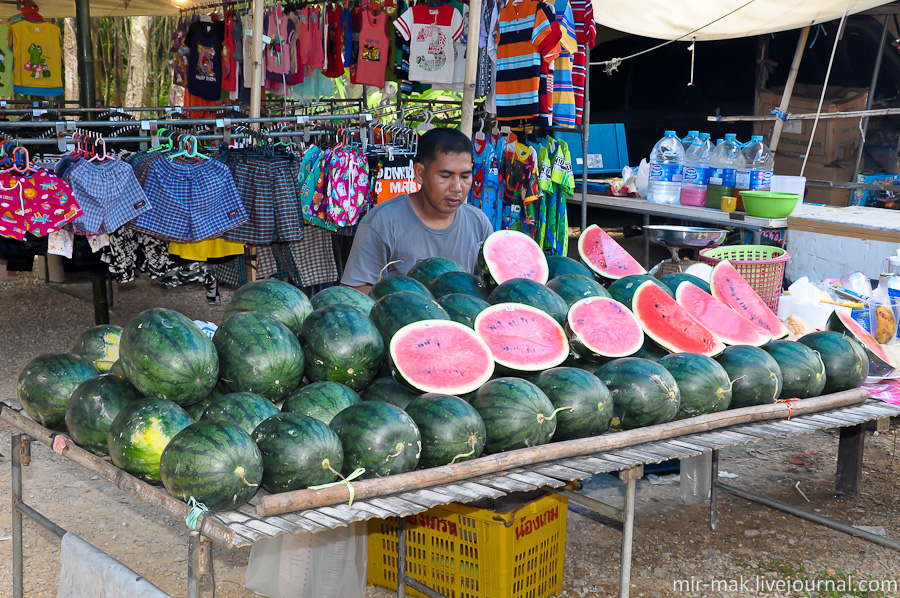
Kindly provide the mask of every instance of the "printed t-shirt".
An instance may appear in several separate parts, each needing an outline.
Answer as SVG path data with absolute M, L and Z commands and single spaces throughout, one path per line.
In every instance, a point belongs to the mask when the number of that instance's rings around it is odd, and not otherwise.
M 13 93 L 13 72 L 14 64 L 13 55 L 10 49 L 9 36 L 9 25 L 5 22 L 0 22 L 0 97 L 12 97 Z
M 377 166 L 377 170 L 373 169 L 375 173 L 374 203 L 379 204 L 400 195 L 414 193 L 419 190 L 419 186 L 415 179 L 413 161 L 409 156 L 396 156 L 392 159 L 385 157 Z
M 222 50 L 225 32 L 223 22 L 214 22 L 199 21 L 189 26 L 185 40 L 185 44 L 189 47 L 187 82 L 187 91 L 202 99 L 210 101 L 217 101 L 221 99 L 223 80 L 223 54 Z
M 427 83 L 452 83 L 455 69 L 455 52 L 453 44 L 461 38 L 464 32 L 465 26 L 460 12 L 448 4 L 435 7 L 420 4 L 408 10 L 395 22 L 395 26 L 402 37 L 410 42 L 409 80 Z
M 35 23 L 23 20 L 10 25 L 14 71 L 13 69 L 14 91 L 21 94 L 48 97 L 63 95 L 64 91 L 62 79 L 62 53 L 60 41 L 60 29 L 48 22 Z
M 377 16 L 368 11 L 363 11 L 362 26 L 360 33 L 360 50 L 355 79 L 356 84 L 372 85 L 380 88 L 384 86 L 387 67 L 388 51 L 388 41 L 385 26 L 387 19 L 386 13 L 380 12 Z
M 229 92 L 237 90 L 237 63 L 235 58 L 236 46 L 232 33 L 234 26 L 234 20 L 233 16 L 229 16 L 225 22 L 225 34 L 223 40 L 223 79 L 222 88 Z
M 326 61 L 326 66 L 322 73 L 327 77 L 334 78 L 341 77 L 344 73 L 343 56 L 343 35 L 340 23 L 343 11 L 340 6 L 332 5 L 326 9 L 327 38 Z

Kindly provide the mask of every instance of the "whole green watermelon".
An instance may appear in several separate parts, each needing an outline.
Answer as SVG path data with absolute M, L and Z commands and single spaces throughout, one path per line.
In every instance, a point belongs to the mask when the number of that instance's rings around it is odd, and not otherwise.
M 382 337 L 386 352 L 390 345 L 390 341 L 394 334 L 404 326 L 413 322 L 431 319 L 438 319 L 449 320 L 450 318 L 444 310 L 432 297 L 410 291 L 400 291 L 384 296 L 378 300 L 369 315 Z
M 425 286 L 430 288 L 431 284 L 440 276 L 448 272 L 464 272 L 464 268 L 458 263 L 451 259 L 443 257 L 431 257 L 421 260 L 413 265 L 407 273 L 407 275 L 417 280 Z
M 384 477 L 414 470 L 419 462 L 422 444 L 419 430 L 412 418 L 397 406 L 378 401 L 367 401 L 344 409 L 332 419 L 330 426 L 340 439 L 344 455 L 342 474 L 347 477 L 358 468 L 365 468 L 362 478 Z
M 283 323 L 292 333 L 297 334 L 306 318 L 313 310 L 311 302 L 301 290 L 283 281 L 269 279 L 250 282 L 241 287 L 234 293 L 225 310 L 224 319 L 226 320 L 234 314 L 240 312 L 254 311 L 268 314 Z
M 569 308 L 582 299 L 589 297 L 610 297 L 608 290 L 593 278 L 578 274 L 564 274 L 549 280 L 546 286 L 562 298 L 566 303 Z
M 472 295 L 461 293 L 452 293 L 439 297 L 437 301 L 453 321 L 460 323 L 474 329 L 474 324 L 476 317 L 486 308 L 490 306 L 488 302 Z
M 199 401 L 183 408 L 191 416 L 194 421 L 199 421 L 207 406 L 214 400 L 225 395 L 230 394 L 228 390 L 220 380 L 208 395 Z
M 168 309 L 154 308 L 139 314 L 130 320 L 123 331 L 120 346 L 120 359 L 126 376 L 142 394 L 167 399 L 181 405 L 189 405 L 206 397 L 212 390 L 218 380 L 219 366 L 217 353 L 212 341 L 190 319 L 179 313 Z
M 555 433 L 557 426 L 553 404 L 544 392 L 534 384 L 523 379 L 511 377 L 501 377 L 488 382 L 479 389 L 471 403 L 484 421 L 487 437 L 484 453 L 491 454 L 511 450 L 536 446 L 548 443 Z
M 329 305 L 339 304 L 350 305 L 358 308 L 368 315 L 374 305 L 375 300 L 368 295 L 354 288 L 343 286 L 334 286 L 321 290 L 312 297 L 311 301 L 313 309 L 316 310 Z
M 495 288 L 488 298 L 488 302 L 494 305 L 501 303 L 518 303 L 527 305 L 541 310 L 553 317 L 561 326 L 565 326 L 568 306 L 565 300 L 547 286 L 530 279 L 519 278 L 506 281 Z
M 208 404 L 198 421 L 209 421 L 234 424 L 245 432 L 251 434 L 256 427 L 268 418 L 279 413 L 279 409 L 268 399 L 262 395 L 246 392 L 228 394 L 212 399 Z
M 729 347 L 714 359 L 725 369 L 732 383 L 732 397 L 730 409 L 775 403 L 781 394 L 783 386 L 783 376 L 777 362 L 765 351 L 756 347 L 739 345 Z
M 544 371 L 533 379 L 533 383 L 547 395 L 555 409 L 564 409 L 556 414 L 557 428 L 553 436 L 553 441 L 571 440 L 599 435 L 608 430 L 613 416 L 613 405 L 608 388 L 591 372 L 575 367 L 558 367 Z
M 331 305 L 314 311 L 307 319 L 299 336 L 304 354 L 306 376 L 313 382 L 329 381 L 338 382 L 358 391 L 366 387 L 378 374 L 382 366 L 385 348 L 381 336 L 373 323 L 360 309 L 347 305 Z
M 422 452 L 419 464 L 420 468 L 434 467 L 481 457 L 486 440 L 486 429 L 481 417 L 471 405 L 456 396 L 428 393 L 412 400 L 405 410 L 417 425 L 422 439 Z
M 822 394 L 830 394 L 859 387 L 865 380 L 868 375 L 870 366 L 868 357 L 861 345 L 854 339 L 848 335 L 833 331 L 819 331 L 802 336 L 798 342 L 818 352 L 824 365 L 826 373 L 826 382 L 822 390 Z
M 675 379 L 661 364 L 645 359 L 628 357 L 610 361 L 596 370 L 596 376 L 609 388 L 614 407 L 614 418 L 612 425 L 621 429 L 630 429 L 670 422 L 676 415 L 681 403 L 681 395 Z
M 391 375 L 377 378 L 360 394 L 363 401 L 380 401 L 392 404 L 403 410 L 414 399 L 418 397 L 421 393 L 408 389 L 397 382 Z
M 549 269 L 548 281 L 563 275 L 570 274 L 578 274 L 590 278 L 594 277 L 593 272 L 586 266 L 580 262 L 564 256 L 552 255 L 547 256 L 547 262 Z
M 122 327 L 107 324 L 93 327 L 84 332 L 75 342 L 72 352 L 88 360 L 101 372 L 107 372 L 119 358 L 119 347 L 122 331 Z
M 343 451 L 339 437 L 323 421 L 295 412 L 283 412 L 264 421 L 254 431 L 252 437 L 259 448 L 263 459 L 262 487 L 270 492 L 285 492 L 333 482 L 338 478 L 332 470 L 340 472 L 343 465 Z
M 18 378 L 17 391 L 18 399 L 27 413 L 41 425 L 50 428 L 60 428 L 64 426 L 67 406 L 72 394 L 81 383 L 98 375 L 98 370 L 87 360 L 75 354 L 49 354 L 37 357 L 28 363 Z
M 200 421 L 187 426 L 176 434 L 167 445 L 160 458 L 159 469 L 163 485 L 171 495 L 187 502 L 192 497 L 211 510 L 230 510 L 240 507 L 255 495 L 263 475 L 263 460 L 259 449 L 249 434 L 230 423 L 207 421 Z
M 775 340 L 762 347 L 778 364 L 782 374 L 783 386 L 779 399 L 785 399 L 798 398 L 802 399 L 819 396 L 826 386 L 826 369 L 821 356 L 817 351 L 801 343 L 784 340 Z
M 432 299 L 432 295 L 425 285 L 411 277 L 403 275 L 393 275 L 381 279 L 373 286 L 369 293 L 370 297 L 376 300 L 393 293 L 402 291 L 418 293 Z
M 148 398 L 131 402 L 121 409 L 111 424 L 107 438 L 109 454 L 114 465 L 143 480 L 152 483 L 160 483 L 160 457 L 173 436 L 195 422 L 180 406 L 169 400 L 156 398 Z
M 349 387 L 336 382 L 325 381 L 313 383 L 294 392 L 287 398 L 282 406 L 282 412 L 297 412 L 321 421 L 327 426 L 336 414 L 348 407 L 361 402 L 359 395 Z
M 429 287 L 430 291 L 435 298 L 439 299 L 444 296 L 451 294 L 466 294 L 486 301 L 490 294 L 490 290 L 482 278 L 466 272 L 458 271 L 443 274 L 434 280 Z
M 299 340 L 286 326 L 271 316 L 260 312 L 235 313 L 218 328 L 212 340 L 219 358 L 219 374 L 222 381 L 231 392 L 248 392 L 262 395 L 274 402 L 280 402 L 298 387 L 304 375 L 304 356 Z
M 67 406 L 65 418 L 67 430 L 76 444 L 98 455 L 108 455 L 108 432 L 113 420 L 124 407 L 132 402 L 143 398 L 139 391 L 123 376 L 114 374 L 103 374 L 89 379 L 78 386 L 71 396 Z
M 732 398 L 731 382 L 725 369 L 713 359 L 702 355 L 690 353 L 679 353 L 665 356 L 659 359 L 658 363 L 667 369 L 677 382 L 681 397 L 681 404 L 675 419 L 682 419 L 725 410 L 729 408 Z

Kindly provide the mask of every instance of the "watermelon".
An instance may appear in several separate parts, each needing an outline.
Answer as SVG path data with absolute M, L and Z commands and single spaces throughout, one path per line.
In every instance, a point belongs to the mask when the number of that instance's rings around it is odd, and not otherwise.
M 377 301 L 370 314 L 370 318 L 381 334 L 386 350 L 390 345 L 390 340 L 399 329 L 406 325 L 417 321 L 439 319 L 449 320 L 450 318 L 440 305 L 433 298 L 409 291 L 400 291 L 383 297 Z
M 340 440 L 327 424 L 318 419 L 296 412 L 285 412 L 273 416 L 263 422 L 254 430 L 252 436 L 262 455 L 263 465 L 262 488 L 273 493 L 291 491 L 333 482 L 338 478 L 334 471 L 340 472 L 343 464 L 343 451 Z
M 73 393 L 81 383 L 98 375 L 98 370 L 87 360 L 75 354 L 50 354 L 37 357 L 30 361 L 23 370 L 18 378 L 17 391 L 18 400 L 29 416 L 43 426 L 50 428 L 61 428 L 65 423 L 67 405 Z
M 557 428 L 555 408 L 545 393 L 534 384 L 520 378 L 502 377 L 489 381 L 478 390 L 471 404 L 479 414 L 484 422 L 487 436 L 484 453 L 489 454 L 541 445 L 550 441 Z
M 632 310 L 633 297 L 639 286 L 647 281 L 651 281 L 662 289 L 667 293 L 674 298 L 675 294 L 671 289 L 659 280 L 654 277 L 647 275 L 629 275 L 613 282 L 607 289 L 610 296 Z
M 601 366 L 595 371 L 595 375 L 608 387 L 613 404 L 613 419 L 610 425 L 624 430 L 670 422 L 677 415 L 681 402 L 680 390 L 674 378 L 661 364 L 645 359 L 628 357 L 615 360 Z
M 123 331 L 120 346 L 120 357 L 126 376 L 142 394 L 167 399 L 181 405 L 189 405 L 204 398 L 211 392 L 217 381 L 219 372 L 218 355 L 211 339 L 192 321 L 180 313 L 166 309 L 154 308 L 141 313 L 130 320 Z
M 546 257 L 538 244 L 529 236 L 521 232 L 510 230 L 501 230 L 493 233 L 484 241 L 480 249 L 478 258 L 480 266 L 492 284 L 499 284 L 515 278 L 524 278 L 533 280 L 543 285 L 548 281 L 549 271 Z
M 452 259 L 441 257 L 429 257 L 418 262 L 409 269 L 407 275 L 429 288 L 436 279 L 442 275 L 449 272 L 465 272 L 464 268 Z
M 775 340 L 787 336 L 789 332 L 782 322 L 744 278 L 740 274 L 728 260 L 723 260 L 714 267 L 710 283 L 713 297 L 731 307 L 747 319 L 769 332 Z
M 220 381 L 214 388 L 209 395 L 200 401 L 184 407 L 185 411 L 191 416 L 193 420 L 198 421 L 202 416 L 207 406 L 216 398 L 229 394 L 229 392 Z
M 530 306 L 512 303 L 501 303 L 485 309 L 476 317 L 475 330 L 487 344 L 497 364 L 517 372 L 539 371 L 558 366 L 568 357 L 569 347 L 565 332 L 555 319 L 543 311 Z
M 765 350 L 755 347 L 737 345 L 728 348 L 715 359 L 726 371 L 731 381 L 732 397 L 730 408 L 737 408 L 775 403 L 780 396 L 783 388 L 783 376 L 777 362 Z
M 411 277 L 403 275 L 387 276 L 379 280 L 372 288 L 369 293 L 370 297 L 377 300 L 385 296 L 396 292 L 403 291 L 418 293 L 432 299 L 432 294 L 425 285 Z
M 565 300 L 548 287 L 529 279 L 512 279 L 500 284 L 495 288 L 488 298 L 488 302 L 492 304 L 511 303 L 517 303 L 532 306 L 549 314 L 561 325 L 565 325 L 566 315 L 568 311 L 568 306 Z
M 321 290 L 312 297 L 311 302 L 313 309 L 316 310 L 329 305 L 340 304 L 353 306 L 358 308 L 368 315 L 374 305 L 375 300 L 368 295 L 354 288 L 343 286 L 334 286 Z
M 420 468 L 434 467 L 477 458 L 481 456 L 486 440 L 486 432 L 485 425 L 480 415 L 470 404 L 455 396 L 432 393 L 427 393 L 415 399 L 407 406 L 406 411 L 418 427 L 422 440 L 422 452 L 419 464 Z
M 819 396 L 822 392 L 826 384 L 826 370 L 822 359 L 816 351 L 800 343 L 783 340 L 776 340 L 762 347 L 778 364 L 782 374 L 783 386 L 779 399 L 785 399 L 798 398 L 802 399 Z
M 452 293 L 438 298 L 437 301 L 446 312 L 452 321 L 474 328 L 474 323 L 479 313 L 491 305 L 486 301 L 474 296 L 462 293 Z
M 259 312 L 235 313 L 219 327 L 212 340 L 219 358 L 219 372 L 221 380 L 229 391 L 236 393 L 242 392 L 262 395 L 273 402 L 281 401 L 298 387 L 304 375 L 304 356 L 299 340 L 286 326 L 272 316 Z
M 335 382 L 326 381 L 311 384 L 292 393 L 285 401 L 281 408 L 283 412 L 296 412 L 318 420 L 328 425 L 336 414 L 348 407 L 361 402 L 359 395 L 352 389 L 342 384 Z
M 646 274 L 646 269 L 614 240 L 607 232 L 595 224 L 586 228 L 579 237 L 578 244 L 578 251 L 582 261 L 596 273 L 606 279 L 618 280 L 626 276 L 638 274 Z
M 172 401 L 158 398 L 147 398 L 131 402 L 123 407 L 111 423 L 107 437 L 109 455 L 116 466 L 145 481 L 152 483 L 160 483 L 160 456 L 173 437 L 179 432 L 195 422 L 184 409 Z
M 895 369 L 897 366 L 896 362 L 885 350 L 851 315 L 836 309 L 831 315 L 828 322 L 828 329 L 833 331 L 850 334 L 862 347 L 870 360 L 880 367 Z
M 675 418 L 677 420 L 725 410 L 729 408 L 732 398 L 731 382 L 725 369 L 713 359 L 705 356 L 691 353 L 679 353 L 663 357 L 658 361 L 674 378 L 678 386 L 681 398 L 681 403 Z
M 761 346 L 771 341 L 771 334 L 766 330 L 753 323 L 732 308 L 717 300 L 711 295 L 689 281 L 683 281 L 676 290 L 676 300 L 697 323 L 706 327 L 727 345 L 738 345 Z
M 637 357 L 654 361 L 658 361 L 667 355 L 672 353 L 659 345 L 651 339 L 645 337 L 645 341 L 641 348 L 629 357 Z
M 341 471 L 346 477 L 359 468 L 365 468 L 362 478 L 384 477 L 414 470 L 418 464 L 422 446 L 419 430 L 414 421 L 399 407 L 379 401 L 368 401 L 346 408 L 332 419 L 330 426 L 340 439 L 344 455 L 344 461 Z
M 854 340 L 851 336 L 832 331 L 822 331 L 804 335 L 798 342 L 816 351 L 820 356 L 824 364 L 826 373 L 823 394 L 829 394 L 859 387 L 865 380 L 869 372 L 869 360 L 862 346 Z
M 89 379 L 81 383 L 72 394 L 66 407 L 65 422 L 69 434 L 76 444 L 98 455 L 108 455 L 107 435 L 113 420 L 122 408 L 132 402 L 144 398 L 124 376 L 113 374 L 103 374 Z
M 384 345 L 380 334 L 372 322 L 360 309 L 347 305 L 331 305 L 314 311 L 307 319 L 299 337 L 303 350 L 306 376 L 313 382 L 326 381 L 339 382 L 357 391 L 362 390 L 376 377 L 381 367 L 384 356 Z
M 161 455 L 159 466 L 163 485 L 172 496 L 187 501 L 192 498 L 214 511 L 235 509 L 248 502 L 257 492 L 263 473 L 263 460 L 259 449 L 249 434 L 234 424 L 223 422 L 199 421 L 183 429 L 173 437 Z
M 248 283 L 239 288 L 233 295 L 226 308 L 224 314 L 225 321 L 235 313 L 249 311 L 263 312 L 282 322 L 292 333 L 297 334 L 306 318 L 313 310 L 311 302 L 301 290 L 285 282 L 272 279 L 267 279 Z
M 107 372 L 108 373 L 116 374 L 128 377 L 127 376 L 121 359 L 120 359 L 113 363 Z
M 559 367 L 544 371 L 534 378 L 533 383 L 543 391 L 556 409 L 565 408 L 556 414 L 557 428 L 552 441 L 572 440 L 601 434 L 608 430 L 613 413 L 613 405 L 608 388 L 592 373 L 583 369 L 571 367 Z
M 101 372 L 107 372 L 119 358 L 119 347 L 122 331 L 122 327 L 107 324 L 93 327 L 81 334 L 73 346 L 72 353 L 83 357 L 89 361 Z
M 250 435 L 260 423 L 273 415 L 279 413 L 279 409 L 268 399 L 261 395 L 248 392 L 238 392 L 221 396 L 209 402 L 199 420 L 233 424 Z
M 463 293 L 487 301 L 490 291 L 484 281 L 475 275 L 465 272 L 448 272 L 438 277 L 429 287 L 430 292 L 435 298 L 439 298 L 449 294 Z
M 642 328 L 630 310 L 620 303 L 610 298 L 587 298 L 575 303 L 569 311 L 567 319 L 567 332 L 575 352 L 585 359 L 604 359 L 631 356 L 642 347 L 645 339 Z
M 711 290 L 708 282 L 696 276 L 682 272 L 675 272 L 664 275 L 658 279 L 668 288 L 677 290 L 682 282 L 688 282 L 698 287 L 707 293 L 711 294 Z
M 579 274 L 564 274 L 550 280 L 546 286 L 562 298 L 570 308 L 576 303 L 584 298 L 593 297 L 610 297 L 609 291 L 595 280 Z
M 377 378 L 362 392 L 361 397 L 363 401 L 380 401 L 392 404 L 404 410 L 412 400 L 420 396 L 421 392 L 411 390 L 401 385 L 391 376 Z
M 673 352 L 690 352 L 710 356 L 719 355 L 725 348 L 724 343 L 706 327 L 692 318 L 679 303 L 651 281 L 645 281 L 636 291 L 632 302 L 634 314 L 647 336 L 665 348 Z
M 549 271 L 548 278 L 549 281 L 562 275 L 571 274 L 579 274 L 588 278 L 593 278 L 594 274 L 590 269 L 582 263 L 573 259 L 563 256 L 555 255 L 551 255 L 546 257 Z

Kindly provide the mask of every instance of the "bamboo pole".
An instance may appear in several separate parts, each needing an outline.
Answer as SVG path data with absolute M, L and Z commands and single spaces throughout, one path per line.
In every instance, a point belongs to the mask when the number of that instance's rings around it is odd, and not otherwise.
M 779 110 L 783 114 L 787 112 L 789 104 L 793 91 L 799 67 L 811 26 L 806 26 L 801 30 L 790 71 L 784 88 Z M 779 118 L 775 123 L 769 146 L 772 152 L 776 152 L 785 121 Z
M 476 88 L 479 41 L 481 24 L 482 0 L 470 0 L 468 16 L 468 31 L 465 73 L 460 130 L 467 136 L 471 138 L 473 129 L 474 113 L 474 107 Z
M 55 433 L 39 425 L 5 403 L 0 402 L 0 419 L 4 420 L 34 439 L 52 448 L 54 439 L 61 436 L 66 440 L 63 456 L 112 483 L 120 489 L 152 505 L 160 508 L 177 518 L 184 520 L 192 509 L 187 504 L 121 470 L 78 446 L 69 438 Z M 201 516 L 198 522 L 198 531 L 203 535 L 230 548 L 234 546 L 237 534 L 221 522 L 208 516 Z
M 730 410 L 622 432 L 522 449 L 483 457 L 475 460 L 380 478 L 369 479 L 353 482 L 354 498 L 358 500 L 416 490 L 516 468 L 566 458 L 580 457 L 640 444 L 747 423 L 803 415 L 863 403 L 869 396 L 864 389 L 855 389 L 787 404 L 781 403 Z M 263 496 L 257 505 L 257 514 L 266 516 L 311 509 L 348 502 L 350 498 L 348 485 L 341 484 L 321 490 L 306 489 Z

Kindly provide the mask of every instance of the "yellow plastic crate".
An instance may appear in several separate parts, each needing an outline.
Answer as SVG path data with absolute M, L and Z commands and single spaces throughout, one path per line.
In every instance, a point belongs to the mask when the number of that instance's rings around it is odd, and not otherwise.
M 457 504 L 434 508 L 424 513 L 407 518 L 407 574 L 450 598 L 545 598 L 559 593 L 562 586 L 566 535 L 567 499 L 554 495 L 548 495 L 501 512 Z M 397 589 L 398 528 L 396 519 L 370 520 L 368 535 L 368 584 Z M 423 595 L 409 588 L 407 592 L 414 597 Z

